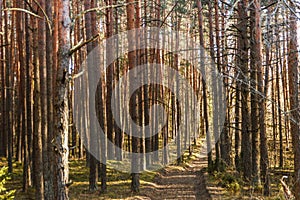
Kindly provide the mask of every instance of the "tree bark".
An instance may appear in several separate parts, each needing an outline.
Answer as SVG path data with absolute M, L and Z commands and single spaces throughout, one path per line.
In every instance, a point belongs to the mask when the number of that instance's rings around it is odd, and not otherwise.
M 299 113 L 299 95 L 298 86 L 299 78 L 298 63 L 299 65 L 298 56 L 298 51 L 297 47 L 298 43 L 297 38 L 297 18 L 292 11 L 289 16 L 290 30 L 288 60 L 288 70 L 290 102 L 290 122 L 292 138 L 293 149 L 294 157 L 294 185 L 293 189 L 296 199 L 300 199 L 300 137 L 299 118 L 300 120 Z M 296 5 L 292 2 L 291 2 L 290 6 L 292 10 L 296 10 Z
M 46 141 L 47 155 L 45 163 L 44 180 L 44 186 L 45 194 L 44 196 L 46 200 L 54 200 L 54 181 L 53 174 L 54 176 L 53 159 L 54 156 L 53 151 L 53 146 L 51 143 L 53 139 L 53 83 L 53 53 L 56 54 L 56 52 L 54 53 L 52 48 L 53 46 L 53 37 L 48 26 L 47 25 L 46 32 L 46 67 L 47 69 L 46 73 L 47 101 L 47 137 Z M 52 10 L 53 4 L 53 0 L 47 0 L 46 3 L 45 10 L 49 20 L 53 20 Z
M 90 171 L 89 172 L 89 191 L 93 191 L 97 190 L 97 161 L 95 157 L 91 154 L 88 151 L 88 155 L 87 158 L 89 158 L 89 167 Z M 85 18 L 85 28 L 86 32 L 85 32 L 87 40 L 93 37 L 93 29 L 95 29 L 96 28 L 95 19 L 92 18 L 92 13 L 88 12 L 90 13 L 86 13 Z M 89 137 L 93 135 L 92 134 L 91 132 L 95 130 L 94 122 L 90 121 L 90 130 L 86 130 L 88 131 L 88 136 L 87 141 L 88 139 L 88 145 L 92 145 L 92 141 L 90 141 L 95 139 L 96 138 L 91 138 Z M 94 2 L 93 0 L 86 0 L 84 4 L 85 10 L 87 10 L 95 7 Z M 89 55 L 93 50 L 95 46 L 95 42 L 91 42 L 87 44 L 87 55 Z M 92 62 L 91 63 L 87 63 L 88 68 L 90 69 L 95 66 L 94 65 L 93 61 L 88 60 L 88 62 Z M 88 117 L 90 120 L 94 119 L 93 115 Z M 89 101 L 89 110 L 93 109 L 95 109 L 90 107 L 91 103 Z M 91 113 L 93 112 L 89 111 L 89 115 L 93 114 Z M 89 80 L 89 84 L 94 84 L 96 83 L 90 83 L 90 81 Z M 90 146 L 89 149 L 95 148 Z M 93 87 L 90 85 L 89 88 Z M 88 100 L 91 101 L 92 99 Z
M 55 110 L 55 122 L 54 127 L 55 139 L 54 143 L 55 147 L 56 167 L 57 173 L 57 200 L 65 200 L 69 199 L 68 194 L 69 169 L 68 162 L 69 149 L 68 146 L 68 129 L 69 125 L 68 114 L 68 94 L 69 70 L 70 58 L 69 54 L 70 46 L 70 23 L 71 23 L 69 11 L 70 7 L 70 0 L 61 0 L 57 2 L 58 10 L 58 21 L 59 25 L 58 34 L 58 66 L 56 79 L 54 108 Z
M 131 166 L 132 170 L 131 177 L 132 175 L 131 186 L 131 190 L 134 192 L 139 192 L 140 181 L 139 178 L 139 173 L 137 173 L 139 170 L 139 161 L 138 156 L 134 153 L 138 153 L 139 149 L 138 147 L 139 139 L 139 138 L 132 136 L 132 157 Z M 126 12 L 127 14 L 127 30 L 133 30 L 135 27 L 135 9 L 134 0 L 127 0 Z M 136 63 L 136 52 L 134 51 L 130 51 L 132 52 L 128 52 L 128 56 L 129 70 L 133 69 L 135 67 Z M 130 112 L 133 118 L 134 120 L 137 116 L 136 100 L 131 100 L 130 109 L 133 112 Z M 132 32 L 128 34 L 129 47 L 130 46 L 135 47 L 136 45 L 135 39 L 135 34 Z M 130 83 L 129 87 L 132 87 Z
M 210 150 L 207 152 L 208 158 L 208 169 L 210 170 L 212 167 L 213 162 L 212 160 L 211 143 L 211 139 L 209 131 L 209 130 L 208 109 L 207 104 L 206 83 L 204 78 L 205 76 L 205 71 L 204 58 L 204 54 L 203 50 L 205 47 L 204 41 L 203 26 L 203 13 L 202 8 L 203 10 L 202 3 L 200 0 L 197 1 L 198 15 L 198 21 L 200 37 L 199 36 L 200 41 L 200 45 L 202 49 L 203 48 L 201 52 L 200 63 L 200 67 L 202 74 L 202 86 L 203 92 L 202 90 L 203 98 L 203 108 L 205 125 L 207 149 Z
M 113 136 L 114 130 L 113 115 L 112 117 L 111 105 L 112 89 L 112 85 L 114 70 L 114 62 L 112 63 L 108 63 L 111 64 L 107 67 L 106 76 L 106 81 L 107 79 L 106 86 L 106 95 L 107 93 L 106 100 L 106 114 L 107 132 L 107 136 L 108 140 L 114 143 Z M 113 9 L 111 8 L 107 8 L 106 11 L 106 38 L 112 37 L 113 33 Z M 112 145 L 108 145 L 107 154 L 108 159 L 113 159 L 114 157 L 114 149 Z M 115 53 L 112 48 L 107 48 L 106 49 L 106 54 L 107 60 L 111 60 L 110 57 Z M 114 1 L 110 0 L 106 0 L 106 6 L 112 6 Z M 110 44 L 106 44 L 110 47 L 114 44 L 111 43 Z M 110 42 L 110 40 L 107 41 Z
M 257 67 L 261 67 L 261 63 L 258 63 L 257 56 L 257 43 L 262 41 L 256 41 L 256 39 L 257 31 L 255 26 L 256 18 L 255 20 L 256 15 L 255 8 L 254 4 L 251 5 L 250 22 L 251 37 L 250 42 L 250 57 L 251 67 L 250 71 L 251 85 L 251 122 L 252 144 L 252 180 L 254 183 L 258 183 L 258 177 L 259 179 L 258 172 L 258 128 L 259 130 L 258 121 L 258 112 L 257 91 L 256 93 L 257 87 Z
M 238 3 L 238 10 L 239 20 L 238 18 L 240 32 L 239 39 L 238 47 L 239 59 L 238 67 L 240 67 L 242 75 L 241 80 L 241 89 L 242 123 L 242 140 L 241 155 L 241 159 L 242 169 L 243 175 L 246 180 L 250 180 L 251 176 L 251 152 L 249 124 L 249 110 L 248 103 L 249 97 L 248 78 L 248 35 L 247 37 L 248 29 L 248 17 L 247 10 L 248 0 L 243 0 Z
M 5 48 L 5 65 L 4 72 L 5 76 L 4 99 L 4 134 L 7 136 L 3 139 L 7 142 L 7 146 L 6 153 L 7 151 L 8 171 L 10 173 L 12 173 L 13 168 L 12 167 L 12 140 L 13 136 L 12 127 L 12 89 L 13 85 L 11 83 L 11 74 L 12 64 L 11 66 L 12 60 L 12 54 L 11 49 L 13 48 Z M 8 30 L 7 28 L 4 34 L 4 38 L 5 44 L 10 44 L 13 46 L 11 38 L 9 38 L 9 28 Z M 5 27 L 8 27 L 13 26 L 13 21 L 9 26 L 9 18 L 8 13 L 7 11 L 4 15 L 4 21 Z M 6 4 L 6 1 L 4 1 L 4 4 Z
M 36 189 L 35 193 L 36 199 L 43 199 L 44 190 L 43 187 L 43 167 L 42 146 L 41 123 L 41 110 L 40 87 L 40 72 L 39 74 L 40 64 L 39 56 L 38 47 L 39 47 L 37 39 L 41 39 L 39 34 L 45 34 L 38 32 L 38 28 L 37 20 L 33 18 L 33 26 L 35 30 L 33 33 L 33 67 L 34 65 L 33 74 L 34 78 L 33 101 L 34 101 L 33 108 L 33 130 L 34 128 L 33 137 L 33 155 L 34 161 L 33 163 L 34 185 Z

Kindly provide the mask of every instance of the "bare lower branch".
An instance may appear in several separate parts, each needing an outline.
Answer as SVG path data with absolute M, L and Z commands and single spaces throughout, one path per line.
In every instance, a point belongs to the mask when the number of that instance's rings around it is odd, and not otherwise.
M 97 7 L 85 10 L 81 12 L 76 16 L 74 17 L 72 21 L 73 21 L 72 24 L 73 25 L 77 19 L 81 18 L 82 16 L 90 12 L 100 12 L 105 9 L 112 8 L 116 8 L 126 6 L 130 4 L 134 4 L 138 2 L 139 1 L 135 1 L 131 3 L 120 4 L 114 5 L 105 6 L 101 7 Z
M 44 19 L 42 17 L 28 10 L 20 8 L 6 8 L 2 10 L 5 11 L 20 11 L 31 15 L 40 19 Z
M 96 40 L 100 35 L 101 34 L 98 34 L 89 39 L 83 42 L 83 40 L 82 40 L 76 45 L 70 49 L 69 54 L 70 55 L 71 55 L 85 45 Z
M 46 19 L 46 21 L 48 25 L 49 31 L 50 29 L 50 34 L 52 34 L 52 30 L 51 21 L 50 21 L 48 16 L 45 11 L 37 0 L 34 0 L 34 1 L 38 6 L 41 10 L 43 14 Z

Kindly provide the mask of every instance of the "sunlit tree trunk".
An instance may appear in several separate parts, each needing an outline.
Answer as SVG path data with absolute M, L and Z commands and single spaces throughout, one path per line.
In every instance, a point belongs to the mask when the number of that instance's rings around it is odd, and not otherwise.
M 206 136 L 207 148 L 209 150 L 208 155 L 208 168 L 211 169 L 212 167 L 213 162 L 212 159 L 211 144 L 211 139 L 209 131 L 209 130 L 208 110 L 206 89 L 205 74 L 204 54 L 203 49 L 201 52 L 200 62 L 200 66 L 202 71 L 202 80 L 203 106 L 204 117 L 205 125 Z M 203 25 L 203 11 L 202 2 L 199 0 L 197 1 L 198 17 L 198 21 L 200 37 L 199 36 L 200 41 L 200 45 L 204 50 L 205 46 L 204 42 Z
M 286 130 L 283 130 L 282 117 L 282 110 L 284 106 L 284 104 L 282 108 L 282 103 L 281 99 L 282 89 L 280 86 L 280 76 L 279 74 L 283 67 L 282 64 L 281 47 L 280 36 L 279 27 L 277 26 L 275 30 L 276 32 L 276 36 L 277 40 L 276 45 L 278 48 L 276 48 L 276 61 L 277 59 L 276 66 L 276 81 L 275 86 L 276 84 L 276 90 L 274 89 L 275 94 L 277 94 L 277 105 L 278 103 L 277 109 L 279 129 L 279 139 L 280 147 L 279 152 L 280 150 L 279 157 L 279 167 L 283 167 L 283 132 Z M 278 22 L 278 14 L 276 14 L 275 19 L 275 24 L 279 23 Z
M 61 0 L 57 2 L 58 10 L 58 21 L 59 25 L 58 34 L 58 64 L 55 88 L 54 103 L 54 109 L 56 114 L 54 122 L 54 130 L 55 138 L 54 142 L 55 148 L 56 165 L 57 175 L 57 200 L 64 200 L 69 199 L 68 194 L 69 173 L 68 158 L 69 153 L 68 142 L 68 130 L 69 126 L 68 113 L 68 92 L 69 72 L 70 58 L 69 54 L 70 46 L 70 23 L 71 23 L 69 11 L 70 7 L 70 0 Z
M 231 111 L 230 107 L 231 99 L 227 99 L 226 114 L 225 121 L 224 123 L 224 127 L 221 134 L 221 155 L 222 159 L 225 163 L 226 166 L 231 166 L 232 162 L 231 161 L 231 152 L 232 144 L 230 132 L 230 117 Z M 227 49 L 228 47 L 226 27 L 226 20 L 223 16 L 221 20 L 222 21 L 221 30 L 221 38 L 223 38 L 221 41 L 222 62 L 222 66 L 223 74 L 225 75 L 224 79 L 224 86 L 228 86 L 229 82 L 229 78 L 225 76 L 229 74 L 228 63 L 228 55 L 227 55 L 229 51 Z M 219 88 L 225 90 L 224 95 L 230 95 L 230 90 L 226 88 Z M 222 4 L 222 13 L 226 14 L 225 4 Z M 223 107 L 219 109 L 224 109 L 224 107 Z
M 213 107 L 214 107 L 213 111 L 214 131 L 215 143 L 216 158 L 215 162 L 216 166 L 216 169 L 219 170 L 220 164 L 220 143 L 219 138 L 220 130 L 219 126 L 220 126 L 219 118 L 220 106 L 219 100 L 220 95 L 222 95 L 221 89 L 217 83 L 217 73 L 221 73 L 221 57 L 220 40 L 219 19 L 219 8 L 218 1 L 216 0 L 214 2 L 214 11 L 215 11 L 214 15 L 215 21 L 214 19 L 215 25 L 214 29 L 215 31 L 215 42 L 216 50 L 215 59 L 213 58 L 216 63 L 217 71 L 213 72 L 212 76 L 213 76 L 212 82 L 213 88 Z

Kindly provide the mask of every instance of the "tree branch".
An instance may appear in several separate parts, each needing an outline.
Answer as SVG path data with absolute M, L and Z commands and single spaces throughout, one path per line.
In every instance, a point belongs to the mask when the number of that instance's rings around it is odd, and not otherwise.
M 92 9 L 85 10 L 81 12 L 76 16 L 74 17 L 72 21 L 73 21 L 71 26 L 73 26 L 76 20 L 80 18 L 84 15 L 90 12 L 99 12 L 105 9 L 110 8 L 116 8 L 129 5 L 132 4 L 134 4 L 138 2 L 139 1 L 134 1 L 134 2 L 122 4 L 112 5 L 100 7 L 90 8 Z
M 178 1 L 176 1 L 176 2 L 172 8 L 166 16 L 163 21 L 161 25 L 159 26 L 162 27 L 165 23 L 166 21 L 169 16 L 174 10 L 178 3 Z
M 89 39 L 83 42 L 83 40 L 82 40 L 76 45 L 70 49 L 69 54 L 70 55 L 71 55 L 85 45 L 96 40 L 100 35 L 101 34 L 98 34 Z
M 28 14 L 38 18 L 40 19 L 44 19 L 42 17 L 28 10 L 20 8 L 6 8 L 2 10 L 5 11 L 20 11 Z
M 52 34 L 52 30 L 51 21 L 50 21 L 48 16 L 45 11 L 41 6 L 40 3 L 36 0 L 34 0 L 34 1 L 41 10 L 46 19 L 46 21 L 48 25 L 49 31 L 50 29 L 50 34 Z

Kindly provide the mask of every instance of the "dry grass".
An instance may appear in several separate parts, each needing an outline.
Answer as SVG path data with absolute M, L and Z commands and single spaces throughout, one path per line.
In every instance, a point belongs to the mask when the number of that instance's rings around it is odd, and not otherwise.
M 120 172 L 109 168 L 107 171 L 108 185 L 106 194 L 99 191 L 94 192 L 90 192 L 88 188 L 89 184 L 88 182 L 89 174 L 89 170 L 87 166 L 86 168 L 85 160 L 72 159 L 70 162 L 70 178 L 73 182 L 70 188 L 70 199 L 79 200 L 90 199 L 88 200 L 99 199 L 128 199 L 137 198 L 138 196 L 130 191 L 130 174 Z M 13 165 L 13 173 L 10 180 L 6 186 L 9 190 L 12 189 L 16 189 L 15 199 L 22 200 L 22 199 L 27 200 L 34 199 L 34 190 L 31 186 L 26 193 L 22 192 L 22 164 L 15 162 Z M 145 172 L 140 175 L 141 181 L 141 189 L 147 185 L 151 185 L 156 174 L 156 172 Z M 3 166 L 7 164 L 6 159 L 0 159 L 0 166 Z M 98 184 L 100 185 L 100 181 Z

